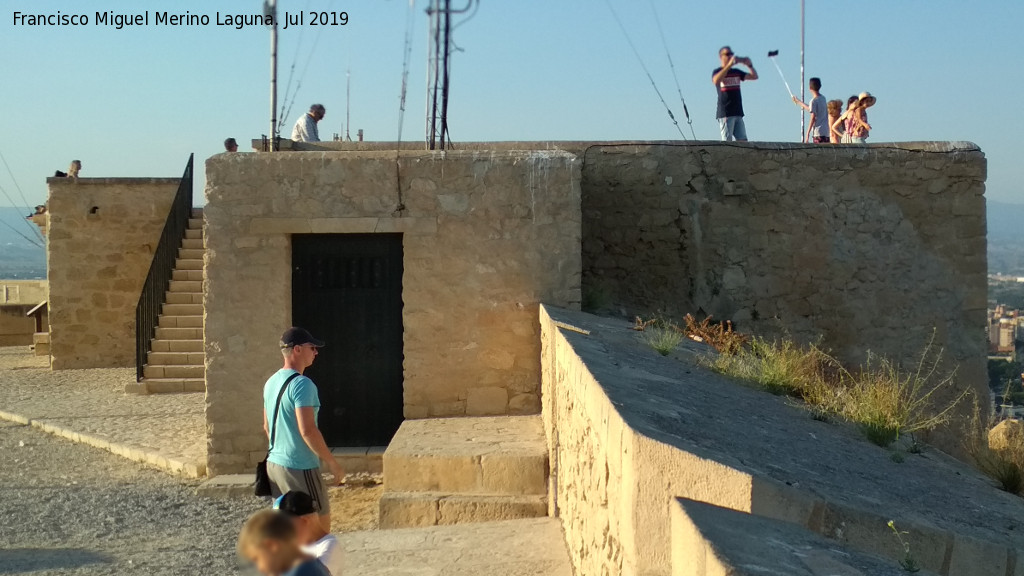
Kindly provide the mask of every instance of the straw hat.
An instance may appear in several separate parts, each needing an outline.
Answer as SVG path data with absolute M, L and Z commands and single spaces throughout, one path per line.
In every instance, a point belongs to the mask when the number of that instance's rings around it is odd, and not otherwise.
M 862 92 L 858 98 L 858 104 L 866 108 L 873 106 L 876 102 L 876 98 L 868 92 Z

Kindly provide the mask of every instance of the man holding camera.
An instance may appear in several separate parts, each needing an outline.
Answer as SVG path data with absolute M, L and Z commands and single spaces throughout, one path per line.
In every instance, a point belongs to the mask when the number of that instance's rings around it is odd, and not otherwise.
M 758 76 L 749 57 L 737 57 L 729 46 L 723 46 L 719 52 L 721 66 L 713 71 L 712 81 L 718 90 L 718 103 L 716 116 L 720 124 L 722 141 L 747 141 L 747 137 L 743 118 L 744 117 L 740 87 L 741 82 L 757 80 Z M 734 68 L 735 64 L 742 64 L 748 68 L 750 72 Z

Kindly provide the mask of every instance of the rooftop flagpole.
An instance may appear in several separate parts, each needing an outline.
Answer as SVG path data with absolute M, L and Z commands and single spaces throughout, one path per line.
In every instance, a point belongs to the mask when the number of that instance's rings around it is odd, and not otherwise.
M 271 150 L 277 151 L 279 145 L 278 140 L 277 117 L 277 70 L 278 66 L 277 49 L 278 45 L 277 4 L 277 0 L 265 0 L 264 9 L 264 15 L 270 18 L 271 22 L 271 77 L 270 88 L 271 126 L 270 130 L 271 146 Z

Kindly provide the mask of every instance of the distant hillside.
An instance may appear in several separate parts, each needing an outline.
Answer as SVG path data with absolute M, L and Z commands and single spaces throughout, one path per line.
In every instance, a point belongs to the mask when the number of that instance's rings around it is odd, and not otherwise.
M 1024 204 L 1014 204 L 990 201 L 987 205 L 988 231 L 988 268 L 991 273 L 1000 273 L 1016 275 L 1024 275 Z
M 46 277 L 46 269 L 45 250 L 31 243 L 20 235 L 23 235 L 38 242 L 38 238 L 23 221 L 27 213 L 25 209 L 0 207 L 0 220 L 6 224 L 0 224 L 0 279 L 41 279 Z

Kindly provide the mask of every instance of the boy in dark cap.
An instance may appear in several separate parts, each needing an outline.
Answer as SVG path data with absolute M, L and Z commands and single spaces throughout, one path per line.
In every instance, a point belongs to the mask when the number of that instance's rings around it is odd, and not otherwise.
M 325 530 L 320 524 L 318 514 L 310 495 L 300 491 L 290 491 L 280 497 L 275 501 L 274 508 L 280 512 L 292 518 L 301 547 L 304 552 L 316 558 L 327 567 L 331 574 L 340 576 L 343 565 L 343 551 L 336 536 Z
M 253 563 L 260 572 L 267 576 L 332 576 L 327 568 L 319 561 L 303 552 L 298 542 L 295 526 L 287 516 L 271 510 L 263 510 L 253 514 L 244 524 L 238 539 L 237 549 L 240 556 Z

